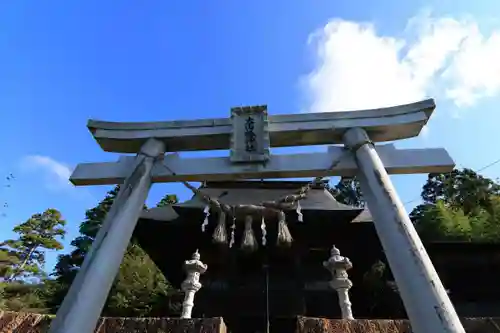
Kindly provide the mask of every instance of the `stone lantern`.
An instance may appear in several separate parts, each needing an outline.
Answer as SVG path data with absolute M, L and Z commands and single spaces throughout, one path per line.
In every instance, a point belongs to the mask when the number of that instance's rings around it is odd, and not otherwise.
M 207 269 L 207 265 L 200 261 L 200 255 L 197 249 L 196 251 L 192 256 L 192 260 L 186 260 L 184 264 L 184 268 L 187 273 L 187 277 L 186 278 L 181 285 L 181 289 L 185 292 L 184 300 L 182 306 L 182 311 L 181 318 L 186 319 L 191 318 L 192 310 L 194 306 L 194 298 L 195 294 L 202 286 L 199 281 L 200 275 L 204 273 Z
M 354 320 L 349 297 L 349 290 L 352 286 L 352 282 L 348 279 L 347 270 L 352 269 L 352 264 L 349 258 L 340 255 L 340 251 L 333 245 L 330 253 L 331 255 L 329 259 L 322 263 L 324 267 L 329 270 L 332 275 L 332 279 L 329 284 L 337 292 L 339 303 L 341 309 L 342 319 Z

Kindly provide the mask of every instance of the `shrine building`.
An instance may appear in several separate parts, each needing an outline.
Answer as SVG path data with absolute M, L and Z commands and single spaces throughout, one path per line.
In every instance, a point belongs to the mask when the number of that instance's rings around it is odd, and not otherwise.
M 179 288 L 185 278 L 184 263 L 197 249 L 208 268 L 200 278 L 201 288 L 196 294 L 192 317 L 222 317 L 230 330 L 241 332 L 264 331 L 268 317 L 271 327 L 284 329 L 299 316 L 341 318 L 338 296 L 329 285 L 332 276 L 322 265 L 329 257 L 333 243 L 354 264 L 348 275 L 353 285 L 349 292 L 354 315 L 358 318 L 399 318 L 407 316 L 400 300 L 389 301 L 374 314 L 372 295 L 363 278 L 378 261 L 387 262 L 368 210 L 339 203 L 325 187 L 325 182 L 312 187 L 306 198 L 301 201 L 302 222 L 294 208 L 285 212 L 287 224 L 293 240 L 288 248 L 277 244 L 277 220 L 267 219 L 262 223 L 252 223 L 257 246 L 249 251 L 241 247 L 245 225 L 240 221 L 233 227 L 230 222 L 224 225 L 229 239 L 225 245 L 214 242 L 214 233 L 218 223 L 217 215 L 210 214 L 206 228 L 202 232 L 206 203 L 196 195 L 188 201 L 170 206 L 149 209 L 142 214 L 134 233 L 135 238 L 175 288 Z M 454 243 L 428 243 L 426 247 L 460 316 L 500 316 L 500 287 L 494 282 L 500 279 L 500 246 L 492 244 Z M 305 182 L 289 181 L 235 181 L 231 182 L 207 182 L 200 190 L 227 205 L 252 204 L 281 197 L 303 186 Z M 384 280 L 393 280 L 388 264 Z M 234 229 L 234 237 L 229 237 Z

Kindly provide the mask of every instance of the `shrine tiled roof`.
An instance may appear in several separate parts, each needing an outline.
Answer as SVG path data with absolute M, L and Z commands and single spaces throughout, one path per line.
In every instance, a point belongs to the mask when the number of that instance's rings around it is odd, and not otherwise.
M 288 195 L 294 194 L 300 187 L 304 186 L 308 182 L 298 181 L 236 181 L 232 182 L 211 182 L 200 188 L 203 192 L 213 198 L 215 198 L 221 202 L 229 205 L 248 204 L 258 204 L 264 201 L 272 201 Z M 329 191 L 323 186 L 320 185 L 312 187 L 306 198 L 299 202 L 303 210 L 330 211 L 347 211 L 360 210 L 360 208 L 347 205 L 338 202 Z M 202 199 L 195 195 L 190 200 L 173 206 L 174 208 L 178 207 L 185 208 L 198 208 L 203 209 L 206 204 Z
M 247 204 L 258 204 L 264 201 L 268 201 L 275 200 L 284 196 L 292 194 L 307 183 L 303 181 L 238 181 L 216 182 L 209 182 L 203 185 L 200 189 L 206 194 L 218 200 L 222 203 L 230 205 Z M 338 202 L 326 188 L 324 183 L 312 187 L 306 198 L 300 201 L 301 209 L 306 212 L 350 212 L 350 216 L 356 216 L 351 222 L 371 222 L 372 218 L 370 213 L 367 209 L 346 205 Z M 150 209 L 142 214 L 140 218 L 162 221 L 167 221 L 176 219 L 181 214 L 187 210 L 203 210 L 206 205 L 204 201 L 195 194 L 190 200 L 170 206 Z M 359 215 L 355 215 L 357 211 Z
M 368 208 L 366 208 L 351 222 L 354 223 L 373 222 L 373 218 Z

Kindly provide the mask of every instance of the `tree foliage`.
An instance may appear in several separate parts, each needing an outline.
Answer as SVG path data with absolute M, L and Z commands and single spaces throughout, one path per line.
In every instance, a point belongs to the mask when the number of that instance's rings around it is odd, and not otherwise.
M 350 178 L 341 178 L 337 184 L 332 187 L 327 185 L 327 188 L 337 201 L 344 204 L 353 206 L 358 207 L 365 207 L 366 204 L 363 198 L 359 182 L 355 177 Z
M 42 213 L 34 214 L 25 222 L 13 228 L 13 231 L 18 235 L 18 239 L 10 239 L 4 242 L 0 251 L 4 260 L 2 267 L 3 275 L 7 280 L 11 280 L 22 277 L 41 277 L 43 274 L 43 269 L 45 262 L 45 250 L 61 250 L 63 247 L 59 240 L 64 237 L 65 233 L 64 227 L 66 223 L 60 212 L 54 209 L 48 209 Z
M 421 196 L 423 203 L 414 208 L 410 214 L 410 218 L 416 226 L 418 232 L 424 240 L 489 241 L 499 241 L 500 227 L 499 207 L 500 185 L 495 181 L 481 175 L 470 169 L 455 170 L 448 173 L 433 173 L 428 175 L 428 179 L 422 188 Z M 354 206 L 362 207 L 366 206 L 357 178 L 342 178 L 335 186 L 327 187 L 338 202 Z
M 133 317 L 152 316 L 160 316 L 165 313 L 164 305 L 166 297 L 171 289 L 169 283 L 144 251 L 136 244 L 132 243 L 129 247 L 125 255 L 116 280 L 109 295 L 104 313 L 109 316 L 129 316 Z
M 159 301 L 165 298 L 171 288 L 167 281 L 161 272 L 136 242 L 132 240 L 128 247 L 104 308 L 103 315 L 108 316 L 136 316 L 161 315 L 163 303 Z M 119 191 L 119 185 L 106 194 L 105 198 L 96 206 L 86 212 L 85 219 L 80 226 L 80 235 L 73 240 L 71 244 L 75 249 L 69 254 L 59 256 L 58 261 L 55 267 L 54 276 L 58 284 L 52 284 L 51 289 L 52 297 L 49 305 L 55 310 L 59 306 L 83 262 L 85 256 L 88 252 L 97 234 Z M 166 195 L 157 205 L 162 206 L 177 202 L 177 197 L 173 195 Z
M 167 194 L 159 201 L 156 207 L 161 207 L 169 205 L 178 203 L 178 199 L 177 195 L 173 194 Z
M 416 227 L 420 235 L 424 240 L 435 241 L 457 241 L 480 242 L 496 242 L 500 240 L 500 197 L 494 197 L 489 203 L 489 209 L 481 209 L 475 208 L 473 212 L 466 214 L 463 209 L 448 205 L 443 201 L 439 201 L 434 205 L 427 205 L 423 208 L 419 210 L 419 216 L 416 222 Z
M 436 204 L 439 200 L 454 208 L 459 208 L 463 210 L 465 214 L 469 214 L 478 209 L 489 209 L 491 206 L 491 201 L 493 197 L 500 195 L 500 186 L 493 180 L 482 176 L 470 169 L 466 168 L 462 170 L 454 169 L 451 173 L 429 174 L 426 184 L 423 187 L 421 195 L 424 204 Z
M 9 282 L 0 282 L 0 309 L 3 309 L 11 311 L 28 312 L 41 313 L 48 313 L 50 309 L 47 309 L 44 294 L 45 285 L 43 282 L 37 283 L 28 283 L 21 281 L 13 281 Z
M 500 186 L 493 180 L 482 176 L 469 169 L 455 170 L 449 173 L 443 174 L 429 174 L 427 181 L 423 187 L 421 195 L 423 203 L 414 208 L 410 214 L 410 218 L 414 223 L 418 232 L 424 240 L 435 241 L 459 241 L 492 242 L 500 240 Z
M 15 255 L 14 251 L 5 247 L 5 243 L 2 243 L 0 248 L 0 279 L 4 279 L 8 277 L 12 274 L 12 268 L 18 265 L 19 263 L 19 258 Z
M 79 230 L 81 234 L 70 243 L 75 249 L 68 254 L 60 255 L 56 264 L 53 276 L 63 284 L 68 285 L 72 282 L 83 262 L 85 256 L 90 249 L 95 238 L 106 216 L 112 205 L 115 198 L 119 191 L 119 186 L 116 186 L 106 194 L 104 199 L 96 206 L 90 209 L 85 212 L 85 219 L 80 225 Z
M 0 278 L 5 281 L 0 282 L 0 308 L 12 311 L 21 311 L 43 313 L 48 312 L 45 294 L 47 284 L 44 277 L 45 250 L 59 250 L 63 248 L 60 240 L 65 234 L 64 227 L 66 223 L 58 210 L 48 209 L 40 214 L 34 214 L 25 222 L 15 227 L 13 231 L 17 233 L 18 238 L 8 240 L 0 244 Z M 30 283 L 29 278 L 38 278 Z
M 389 318 L 389 313 L 397 312 L 397 318 L 404 318 L 404 307 L 398 292 L 396 283 L 390 279 L 386 263 L 378 260 L 363 276 L 363 283 L 361 287 L 364 289 L 364 294 L 366 295 L 369 314 L 373 317 L 384 318 Z

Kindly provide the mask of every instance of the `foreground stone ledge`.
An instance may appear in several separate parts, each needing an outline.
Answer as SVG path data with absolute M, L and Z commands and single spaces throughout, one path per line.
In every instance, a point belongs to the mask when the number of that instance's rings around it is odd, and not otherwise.
M 53 316 L 29 313 L 17 312 L 8 312 L 0 311 L 0 332 L 5 333 L 25 333 L 29 332 L 32 333 L 36 333 L 47 332 L 51 321 Z
M 95 333 L 206 333 L 228 333 L 222 318 L 181 319 L 177 318 L 101 318 Z M 297 317 L 295 333 L 411 333 L 411 328 L 408 320 L 355 320 L 351 321 L 343 320 L 306 317 Z M 0 333 L 46 333 L 54 316 L 30 313 L 0 311 Z M 500 333 L 500 318 L 463 318 L 462 322 L 467 333 Z
M 345 320 L 317 318 L 305 317 L 298 317 L 296 331 L 296 333 L 411 333 L 412 331 L 408 320 L 355 320 L 351 321 Z M 463 318 L 462 322 L 467 333 L 496 333 L 500 332 L 500 318 Z
M 104 317 L 99 320 L 95 333 L 197 333 L 226 333 L 226 327 L 222 318 L 178 319 L 180 318 L 108 318 Z M 5 312 L 0 310 L 0 333 L 44 333 L 48 332 L 49 324 L 53 316 L 29 313 Z

